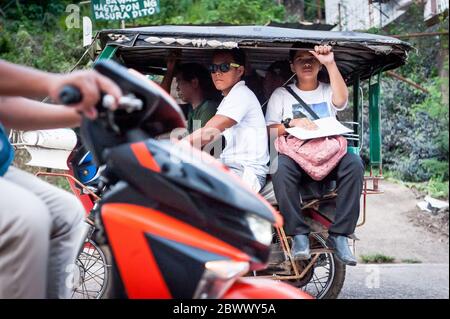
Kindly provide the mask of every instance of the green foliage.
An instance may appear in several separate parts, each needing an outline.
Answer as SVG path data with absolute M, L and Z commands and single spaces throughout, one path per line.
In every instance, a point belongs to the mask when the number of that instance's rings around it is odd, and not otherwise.
M 304 19 L 307 21 L 315 21 L 317 18 L 317 1 L 315 0 L 304 0 Z M 325 16 L 325 10 L 324 12 L 325 6 L 325 1 L 321 0 L 322 17 L 324 18 Z
M 22 4 L 12 5 L 5 12 L 5 17 L 0 20 L 1 29 L 4 31 L 0 33 L 0 58 L 16 63 L 31 66 L 39 69 L 56 72 L 67 72 L 73 66 L 84 51 L 81 45 L 81 29 L 76 29 L 68 30 L 61 21 L 61 17 L 64 17 L 65 8 L 69 1 L 53 1 L 45 4 L 41 1 L 28 1 L 26 5 Z
M 448 103 L 442 96 L 443 87 L 448 86 L 448 77 L 444 78 L 439 77 L 443 67 L 448 72 L 448 57 L 441 66 L 438 62 L 439 54 L 449 46 L 447 42 L 436 37 L 406 38 L 415 48 L 409 55 L 407 63 L 394 71 L 427 89 L 429 93 L 425 93 L 405 83 L 385 75 L 382 80 L 382 96 L 380 105 L 382 113 L 383 159 L 384 167 L 391 171 L 396 177 L 404 181 L 416 183 L 426 182 L 424 188 L 427 193 L 439 194 L 440 197 L 446 192 L 441 192 L 442 186 L 449 179 L 448 156 L 449 113 Z M 372 33 L 393 35 L 420 32 L 428 32 L 448 30 L 448 17 L 429 29 L 423 22 L 423 8 L 417 4 L 413 4 L 406 14 L 382 30 L 374 28 L 368 31 Z M 365 139 L 365 146 L 368 142 L 368 135 L 366 130 Z M 367 149 L 363 155 L 368 158 Z
M 435 77 L 430 80 L 428 85 L 426 87 L 429 93 L 426 98 L 422 101 L 413 105 L 413 111 L 416 115 L 419 112 L 426 112 L 430 117 L 434 121 L 440 121 L 443 127 L 447 127 L 447 132 L 443 131 L 436 140 L 440 145 L 443 151 L 448 153 L 448 136 L 447 137 L 446 142 L 443 138 L 443 134 L 448 135 L 449 114 L 448 104 L 444 103 L 441 89 L 444 79 L 437 77 Z M 448 67 L 448 60 L 447 62 L 447 69 Z M 447 81 L 448 86 L 448 78 Z
M 418 192 L 423 196 L 428 195 L 434 198 L 441 199 L 445 200 L 449 198 L 449 181 L 442 181 L 441 178 L 431 178 L 424 182 L 405 182 L 400 179 L 401 177 L 398 171 L 387 170 L 383 172 L 384 179 L 396 183 L 403 185 Z
M 362 263 L 368 264 L 372 264 L 393 263 L 395 260 L 395 258 L 390 256 L 388 256 L 378 253 L 374 254 L 362 255 L 360 256 Z
M 276 4 L 271 0 L 229 0 L 225 1 L 213 0 L 160 0 L 160 5 L 161 9 L 159 14 L 149 17 L 143 18 L 136 20 L 134 24 L 149 24 L 153 25 L 170 24 L 193 24 L 216 23 L 247 24 L 264 24 L 273 21 L 281 21 L 284 17 L 284 7 Z
M 430 179 L 427 186 L 428 192 L 429 195 L 435 198 L 448 199 L 449 197 L 449 186 L 448 175 L 447 177 L 447 181 L 442 181 L 439 179 Z M 447 164 L 447 173 L 448 171 L 448 162 Z
M 430 159 L 426 159 L 421 161 L 421 164 L 432 177 L 438 180 L 443 181 L 448 180 L 449 176 L 449 165 L 448 161 L 440 161 L 434 158 Z
M 415 182 L 427 181 L 431 178 L 438 178 L 442 180 L 448 180 L 448 109 L 442 102 L 437 87 L 427 86 L 430 91 L 428 95 L 414 89 L 403 83 L 389 77 L 384 77 L 382 83 L 382 97 L 380 105 L 382 116 L 382 134 L 383 138 L 382 149 L 384 167 L 394 173 L 396 177 L 404 181 Z M 364 144 L 369 145 L 368 126 L 366 123 L 365 127 Z M 363 156 L 368 162 L 368 148 L 363 148 Z M 432 93 L 436 90 L 436 94 Z
M 408 259 L 403 259 L 402 258 L 401 263 L 413 264 L 417 264 L 422 263 L 421 261 L 417 259 L 407 258 Z
M 449 181 L 442 181 L 439 177 L 439 179 L 432 178 L 425 182 L 410 182 L 402 183 L 409 188 L 415 189 L 424 195 L 428 195 L 434 198 L 440 199 L 444 199 L 444 200 L 449 198 Z
M 85 50 L 81 46 L 82 33 L 80 29 L 67 29 L 64 22 L 67 15 L 65 11 L 67 5 L 73 2 L 69 0 L 47 1 L 34 0 L 29 1 L 16 1 L 5 10 L 5 16 L 0 16 L 0 58 L 13 62 L 55 72 L 68 72 Z M 263 24 L 273 21 L 282 21 L 285 13 L 284 6 L 278 5 L 272 0 L 230 0 L 226 1 L 214 0 L 160 0 L 160 14 L 127 22 L 128 25 L 196 24 L 209 23 L 252 24 Z M 98 29 L 119 27 L 118 22 L 96 22 L 94 28 Z M 82 15 L 90 15 L 89 5 L 80 6 Z M 88 63 L 87 58 L 81 65 Z

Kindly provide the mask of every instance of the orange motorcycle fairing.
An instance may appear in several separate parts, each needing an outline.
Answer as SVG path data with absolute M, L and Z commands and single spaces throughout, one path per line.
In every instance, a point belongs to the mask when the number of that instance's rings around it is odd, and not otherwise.
M 154 209 L 131 204 L 109 203 L 102 206 L 102 217 L 117 266 L 127 294 L 129 298 L 148 299 L 167 299 L 173 297 L 146 238 L 146 233 L 197 248 L 238 261 L 249 261 L 251 257 L 236 248 L 190 225 Z
M 158 164 L 153 157 L 151 153 L 148 149 L 144 142 L 137 142 L 139 143 L 134 143 L 130 145 L 131 149 L 134 154 L 140 165 L 144 167 L 152 170 L 156 172 L 160 172 L 161 170 Z

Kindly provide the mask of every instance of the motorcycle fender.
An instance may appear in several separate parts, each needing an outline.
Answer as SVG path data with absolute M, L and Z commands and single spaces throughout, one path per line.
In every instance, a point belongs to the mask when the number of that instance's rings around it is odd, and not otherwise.
M 315 299 L 307 293 L 300 290 L 288 284 L 282 282 L 278 282 L 270 279 L 265 279 L 248 277 L 238 279 L 228 291 L 224 294 L 223 299 Z

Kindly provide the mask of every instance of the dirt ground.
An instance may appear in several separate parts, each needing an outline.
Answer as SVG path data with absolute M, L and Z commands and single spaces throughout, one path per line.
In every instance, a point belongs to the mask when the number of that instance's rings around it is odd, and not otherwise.
M 424 263 L 449 263 L 449 243 L 448 212 L 439 214 L 435 216 L 429 213 L 420 211 L 416 205 L 420 200 L 416 194 L 405 186 L 386 181 L 381 181 L 381 188 L 385 193 L 378 195 L 369 195 L 367 201 L 367 216 L 366 223 L 362 226 L 357 228 L 356 235 L 360 240 L 356 242 L 356 251 L 358 256 L 364 255 L 381 254 L 395 258 L 395 262 L 409 262 L 414 261 Z

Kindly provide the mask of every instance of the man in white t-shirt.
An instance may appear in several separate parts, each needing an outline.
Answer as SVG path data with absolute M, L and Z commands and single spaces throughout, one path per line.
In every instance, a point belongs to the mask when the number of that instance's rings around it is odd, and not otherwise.
M 232 50 L 219 50 L 214 53 L 213 62 L 209 67 L 215 87 L 221 91 L 224 97 L 217 110 L 216 115 L 211 118 L 202 129 L 193 132 L 188 138 L 189 142 L 197 147 L 201 147 L 218 138 L 222 133 L 225 138 L 226 145 L 220 156 L 221 161 L 240 176 L 256 193 L 264 186 L 268 167 L 269 156 L 268 151 L 268 139 L 264 116 L 259 102 L 256 96 L 245 84 L 242 80 L 245 70 L 245 56 L 242 50 L 234 49 Z
M 276 130 L 276 136 L 287 134 L 285 128 L 297 126 L 309 129 L 316 128 L 311 114 L 301 106 L 297 99 L 292 93 L 298 95 L 320 118 L 336 116 L 337 112 L 342 110 L 346 107 L 348 98 L 348 88 L 338 69 L 330 46 L 319 46 L 309 47 L 310 51 L 294 49 L 307 48 L 304 44 L 294 46 L 290 53 L 292 71 L 296 73 L 296 83 L 289 85 L 292 92 L 283 87 L 276 89 L 269 100 L 266 116 L 266 123 L 271 131 Z M 337 190 L 336 215 L 335 220 L 329 229 L 329 236 L 326 244 L 335 250 L 335 255 L 344 263 L 348 265 L 356 265 L 356 260 L 348 246 L 347 237 L 353 233 L 359 216 L 360 204 L 360 197 L 362 190 L 364 167 L 361 159 L 358 155 L 347 153 L 328 177 L 337 181 Z M 278 157 L 278 167 L 276 172 L 272 175 L 275 195 L 281 212 L 285 221 L 284 226 L 287 235 L 293 236 L 292 255 L 297 259 L 310 259 L 309 241 L 308 237 L 310 230 L 302 215 L 299 196 L 301 182 L 305 180 L 306 174 L 298 164 L 288 156 L 281 154 Z M 321 67 L 326 67 L 330 80 L 330 85 L 317 80 Z

